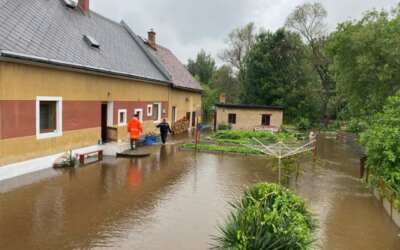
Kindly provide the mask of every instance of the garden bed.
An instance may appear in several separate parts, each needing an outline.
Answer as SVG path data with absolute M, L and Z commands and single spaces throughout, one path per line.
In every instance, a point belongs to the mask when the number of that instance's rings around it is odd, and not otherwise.
M 266 131 L 258 131 L 254 132 L 250 131 L 235 131 L 219 131 L 215 133 L 203 140 L 197 145 L 197 150 L 201 152 L 216 153 L 224 153 L 246 155 L 263 155 L 263 153 L 258 149 L 250 147 L 249 145 L 256 144 L 255 139 L 261 141 L 266 144 L 273 144 L 281 141 L 282 142 L 290 143 L 291 142 L 297 142 L 298 140 L 294 133 L 284 132 L 275 133 Z M 193 143 L 189 144 L 185 144 L 181 146 L 181 149 L 186 150 L 196 150 L 196 145 Z

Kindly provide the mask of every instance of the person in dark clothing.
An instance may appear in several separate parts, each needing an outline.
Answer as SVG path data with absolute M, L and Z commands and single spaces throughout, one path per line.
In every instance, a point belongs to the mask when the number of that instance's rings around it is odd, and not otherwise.
M 168 133 L 172 133 L 172 131 L 169 124 L 166 121 L 166 119 L 163 119 L 162 123 L 158 124 L 157 127 L 158 128 L 160 129 L 161 139 L 163 144 L 165 144 L 168 136 Z

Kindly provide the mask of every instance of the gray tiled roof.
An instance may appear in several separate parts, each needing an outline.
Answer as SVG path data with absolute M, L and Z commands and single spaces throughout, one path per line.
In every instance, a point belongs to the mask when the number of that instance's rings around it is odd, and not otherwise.
M 157 45 L 157 49 L 155 50 L 148 46 L 149 51 L 158 58 L 168 72 L 171 78 L 172 82 L 175 87 L 199 91 L 202 91 L 202 88 L 200 84 L 191 74 L 188 70 L 179 60 L 172 52 L 172 51 L 160 45 Z
M 138 43 L 131 35 L 135 35 L 126 29 L 125 25 L 114 22 L 94 12 L 85 15 L 78 9 L 71 9 L 66 7 L 63 0 L 0 0 L 0 50 L 59 61 L 94 68 L 98 68 L 154 80 L 170 82 L 169 76 L 164 71 Z M 83 35 L 88 35 L 99 41 L 100 49 L 91 48 L 83 39 Z

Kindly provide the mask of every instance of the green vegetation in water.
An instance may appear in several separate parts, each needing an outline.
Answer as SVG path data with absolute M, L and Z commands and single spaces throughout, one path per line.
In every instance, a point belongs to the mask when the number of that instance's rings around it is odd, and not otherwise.
M 251 144 L 254 137 L 255 138 L 261 140 L 265 143 L 275 143 L 279 141 L 286 142 L 296 141 L 297 139 L 295 133 L 289 132 L 283 132 L 275 133 L 267 131 L 247 131 L 227 130 L 219 131 L 215 133 L 212 137 L 217 143 L 222 144 Z
M 231 153 L 249 155 L 263 155 L 260 151 L 246 147 L 242 146 L 224 146 L 208 144 L 198 144 L 197 149 L 200 151 L 210 152 L 225 153 Z M 194 144 L 184 144 L 180 147 L 183 149 L 191 150 L 195 150 L 196 145 Z
M 246 190 L 242 199 L 236 202 L 231 204 L 232 210 L 230 215 L 224 225 L 219 227 L 219 235 L 215 237 L 215 244 L 214 249 L 227 250 L 268 250 L 279 249 L 302 250 L 311 249 L 311 245 L 315 240 L 316 220 L 312 214 L 307 208 L 303 199 L 293 193 L 280 185 L 264 183 L 260 183 Z

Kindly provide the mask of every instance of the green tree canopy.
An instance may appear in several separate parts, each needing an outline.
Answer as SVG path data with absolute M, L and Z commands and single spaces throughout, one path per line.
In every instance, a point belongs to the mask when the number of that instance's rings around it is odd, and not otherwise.
M 384 11 L 374 11 L 367 13 L 360 21 L 351 21 L 340 24 L 337 29 L 331 36 L 327 48 L 328 53 L 334 58 L 334 63 L 331 69 L 335 73 L 338 91 L 344 98 L 346 105 L 346 109 L 345 118 L 356 118 L 364 120 L 370 119 L 372 114 L 381 110 L 386 99 L 400 89 L 400 52 L 399 48 L 400 34 L 400 23 L 399 8 L 392 15 Z
M 203 50 L 201 50 L 197 55 L 196 59 L 194 60 L 190 59 L 189 58 L 187 67 L 190 73 L 198 78 L 201 82 L 205 84 L 209 84 L 213 74 L 216 69 L 216 64 L 214 58 L 209 54 L 208 54 Z
M 248 103 L 267 105 L 281 105 L 285 107 L 285 117 L 290 121 L 295 121 L 303 117 L 311 119 L 314 115 L 319 115 L 315 108 L 315 98 L 309 93 L 313 93 L 313 87 L 309 85 L 312 81 L 310 72 L 312 71 L 306 60 L 305 53 L 305 46 L 298 34 L 281 29 L 274 33 L 268 32 L 264 32 L 259 35 L 253 48 L 249 53 L 246 60 L 246 71 L 243 94 L 243 102 Z
M 361 136 L 361 141 L 365 148 L 365 152 L 368 156 L 368 165 L 371 171 L 374 176 L 381 177 L 394 189 L 400 194 L 400 112 L 400 91 L 396 96 L 390 97 L 383 109 L 383 111 L 374 116 L 369 128 Z
M 239 81 L 234 75 L 234 73 L 231 67 L 227 65 L 222 65 L 219 69 L 215 71 L 212 78 L 212 82 L 211 86 L 219 92 L 217 93 L 225 93 L 226 95 L 226 101 L 229 103 L 235 103 L 239 102 L 239 98 L 240 92 L 241 90 Z

